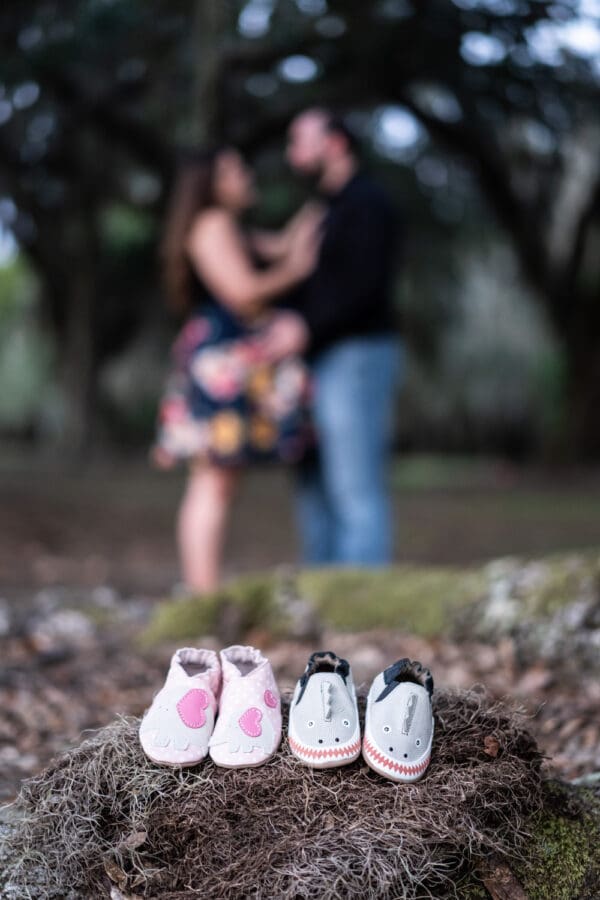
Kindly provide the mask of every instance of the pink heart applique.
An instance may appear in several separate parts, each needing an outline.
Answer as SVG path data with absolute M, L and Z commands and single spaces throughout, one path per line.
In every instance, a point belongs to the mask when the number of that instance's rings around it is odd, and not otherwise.
M 264 701 L 266 705 L 270 708 L 275 709 L 278 705 L 278 701 L 277 697 L 273 693 L 273 692 L 268 689 L 264 691 Z
M 206 722 L 206 716 L 205 711 L 209 705 L 209 698 L 207 692 L 201 689 L 191 689 L 179 700 L 176 706 L 180 717 L 185 724 L 191 728 L 201 728 Z
M 255 707 L 250 707 L 240 717 L 238 721 L 241 729 L 247 736 L 254 737 L 259 737 L 262 732 L 262 727 L 260 723 L 263 715 L 261 711 Z

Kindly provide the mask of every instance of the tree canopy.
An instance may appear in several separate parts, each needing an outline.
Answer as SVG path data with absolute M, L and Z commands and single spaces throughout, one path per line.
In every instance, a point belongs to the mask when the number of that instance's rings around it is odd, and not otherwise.
M 0 13 L 0 216 L 33 263 L 41 279 L 45 307 L 60 342 L 71 403 L 71 441 L 84 441 L 98 366 L 134 337 L 156 291 L 154 243 L 178 145 L 218 140 L 234 142 L 255 156 L 280 145 L 287 121 L 300 107 L 325 103 L 347 113 L 374 153 L 403 171 L 410 167 L 418 186 L 431 200 L 431 215 L 450 227 L 458 227 L 461 183 L 439 159 L 452 160 L 477 183 L 489 211 L 508 236 L 567 356 L 571 438 L 583 452 L 600 454 L 600 427 L 591 420 L 600 398 L 599 214 L 600 210 L 600 4 L 595 0 L 377 0 L 231 0 L 190 2 L 158 0 L 43 0 L 22 4 L 6 3 Z

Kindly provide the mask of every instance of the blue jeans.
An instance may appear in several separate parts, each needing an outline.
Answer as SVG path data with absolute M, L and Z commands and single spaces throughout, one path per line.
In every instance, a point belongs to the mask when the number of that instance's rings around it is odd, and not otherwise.
M 394 336 L 382 335 L 348 339 L 339 342 L 319 355 L 313 366 L 314 388 L 313 412 L 319 444 L 318 460 L 302 465 L 297 472 L 296 504 L 304 562 L 314 565 L 331 564 L 382 565 L 391 562 L 393 550 L 392 512 L 389 479 L 389 455 L 392 432 L 394 406 L 404 352 L 401 342 Z

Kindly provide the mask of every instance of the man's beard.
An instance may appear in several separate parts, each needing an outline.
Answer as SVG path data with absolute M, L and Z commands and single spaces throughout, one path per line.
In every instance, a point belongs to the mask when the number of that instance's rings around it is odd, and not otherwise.
M 305 170 L 295 173 L 298 179 L 307 190 L 314 193 L 319 191 L 319 186 L 325 172 L 325 168 L 323 164 L 319 164 L 316 168 L 310 171 Z

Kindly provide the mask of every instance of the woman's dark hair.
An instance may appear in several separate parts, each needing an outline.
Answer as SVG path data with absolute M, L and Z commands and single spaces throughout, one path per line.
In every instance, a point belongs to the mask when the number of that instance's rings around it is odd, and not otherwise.
M 218 156 L 226 148 L 218 147 L 203 151 L 186 151 L 180 154 L 178 168 L 168 205 L 160 251 L 164 285 L 168 306 L 174 312 L 182 316 L 189 310 L 191 303 L 191 284 L 192 268 L 186 249 L 186 242 L 193 221 L 200 212 L 214 204 L 214 184 L 215 166 Z

